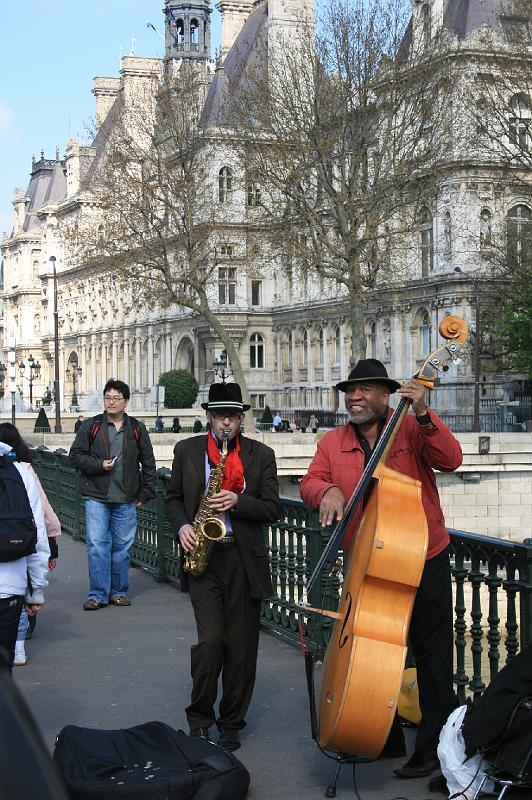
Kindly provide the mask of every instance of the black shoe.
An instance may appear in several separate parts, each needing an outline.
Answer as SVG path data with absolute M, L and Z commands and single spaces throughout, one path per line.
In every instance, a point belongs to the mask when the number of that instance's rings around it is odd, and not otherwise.
M 239 731 L 237 728 L 232 728 L 228 727 L 220 729 L 220 734 L 218 742 L 219 746 L 228 751 L 234 751 L 240 748 L 241 745 Z
M 404 742 L 401 744 L 391 745 L 386 743 L 378 758 L 382 759 L 403 758 L 406 754 L 406 745 Z
M 446 779 L 444 775 L 440 774 L 431 778 L 428 784 L 428 790 L 433 793 L 442 793 L 448 795 L 449 793 Z
M 190 728 L 189 733 L 190 737 L 201 738 L 206 739 L 204 740 L 210 741 L 209 728 L 207 727 L 200 727 L 196 728 Z
M 394 770 L 394 774 L 401 778 L 409 779 L 429 776 L 433 772 L 440 768 L 439 761 L 435 753 L 422 753 L 415 751 L 407 763 L 402 767 Z

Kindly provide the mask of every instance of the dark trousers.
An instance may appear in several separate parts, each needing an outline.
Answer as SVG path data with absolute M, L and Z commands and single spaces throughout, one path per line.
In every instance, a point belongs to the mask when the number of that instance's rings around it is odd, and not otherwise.
M 12 596 L 7 598 L 0 598 L 0 646 L 4 648 L 7 652 L 9 657 L 10 668 L 12 667 L 19 622 L 23 604 L 24 596 Z
M 436 752 L 441 729 L 455 706 L 453 686 L 453 617 L 451 579 L 449 564 L 449 551 L 447 547 L 443 552 L 426 562 L 414 604 L 409 636 L 416 664 L 420 706 L 422 717 L 416 734 L 415 751 L 430 755 Z M 388 744 L 397 744 L 403 737 L 397 716 L 388 737 Z
M 198 643 L 191 648 L 191 671 L 193 682 L 191 702 L 186 711 L 190 728 L 208 727 L 216 721 L 219 728 L 232 727 L 240 729 L 245 726 L 245 717 L 254 689 L 258 646 L 261 602 L 250 597 L 249 586 L 236 544 L 227 545 L 214 544 L 206 571 L 201 577 L 190 576 L 189 589 L 197 627 Z M 218 691 L 218 679 L 222 675 L 222 693 L 217 721 L 214 708 Z

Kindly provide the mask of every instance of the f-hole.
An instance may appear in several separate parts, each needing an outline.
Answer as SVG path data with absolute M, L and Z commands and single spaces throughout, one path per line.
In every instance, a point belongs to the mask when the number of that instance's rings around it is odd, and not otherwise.
M 347 594 L 347 609 L 342 626 L 339 637 L 339 648 L 341 649 L 347 642 L 349 638 L 349 634 L 345 633 L 345 629 L 350 616 L 352 605 L 352 597 L 350 591 Z

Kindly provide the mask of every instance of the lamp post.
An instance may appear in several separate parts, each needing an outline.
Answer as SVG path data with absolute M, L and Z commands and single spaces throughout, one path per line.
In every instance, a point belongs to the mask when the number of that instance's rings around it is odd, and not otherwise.
M 30 410 L 33 411 L 33 382 L 40 377 L 41 366 L 39 362 L 35 360 L 31 353 L 28 358 L 29 374 L 29 386 Z M 26 366 L 22 360 L 19 362 L 19 371 L 22 377 L 24 377 Z
M 71 361 L 71 368 L 67 368 L 66 373 L 67 379 L 72 379 L 73 391 L 71 401 L 71 405 L 77 409 L 78 403 L 77 390 L 76 392 L 77 381 L 78 377 L 81 377 L 82 373 L 82 369 L 78 364 L 77 360 Z
M 61 421 L 60 400 L 59 367 L 59 342 L 58 321 L 57 288 L 56 257 L 51 255 L 48 261 L 51 261 L 53 266 L 54 309 L 54 359 L 55 363 L 54 380 L 55 423 L 54 433 L 62 433 Z
M 11 394 L 11 409 L 12 423 L 15 427 L 16 421 L 16 410 L 15 406 L 16 386 L 16 364 L 15 341 L 13 340 L 9 344 L 8 359 L 8 368 L 9 390 Z
M 213 361 L 214 371 L 214 378 L 220 377 L 222 383 L 225 384 L 228 377 L 232 377 L 234 373 L 232 369 L 226 369 L 227 365 L 227 353 L 224 349 L 219 356 L 215 357 Z
M 5 376 L 7 372 L 7 367 L 2 363 L 0 363 L 0 398 L 3 398 L 5 393 L 4 385 L 5 383 Z

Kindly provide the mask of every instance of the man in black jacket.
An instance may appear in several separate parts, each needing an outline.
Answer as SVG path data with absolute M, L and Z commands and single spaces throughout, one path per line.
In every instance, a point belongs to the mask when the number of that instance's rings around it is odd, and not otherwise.
M 80 491 L 85 502 L 86 536 L 90 588 L 87 600 L 83 605 L 84 610 L 97 610 L 111 603 L 117 606 L 129 606 L 131 602 L 127 595 L 129 562 L 137 525 L 137 508 L 155 496 L 156 478 L 156 466 L 151 442 L 144 424 L 125 413 L 130 394 L 128 385 L 119 380 L 109 380 L 104 387 L 104 413 L 84 421 L 77 434 L 69 454 L 72 465 L 80 471 Z
M 211 384 L 208 402 L 201 405 L 207 410 L 208 435 L 190 437 L 176 444 L 170 484 L 165 503 L 165 509 L 183 551 L 191 550 L 197 540 L 193 523 L 210 478 L 211 470 L 219 463 L 223 430 L 228 432 L 229 442 L 220 491 L 214 493 L 210 501 L 210 511 L 225 523 L 228 535 L 221 541 L 214 542 L 205 572 L 199 576 L 184 572 L 181 588 L 188 586 L 197 625 L 198 643 L 191 648 L 192 698 L 186 710 L 191 735 L 209 738 L 209 727 L 216 722 L 220 732 L 219 744 L 227 750 L 236 750 L 240 745 L 239 731 L 245 726 L 245 715 L 251 699 L 255 680 L 259 633 L 261 600 L 270 596 L 272 591 L 268 549 L 264 536 L 263 525 L 275 522 L 280 514 L 276 465 L 274 451 L 260 442 L 242 436 L 240 430 L 243 414 L 250 407 L 243 404 L 239 384 Z M 223 669 L 223 688 L 217 720 L 214 710 L 220 674 Z

